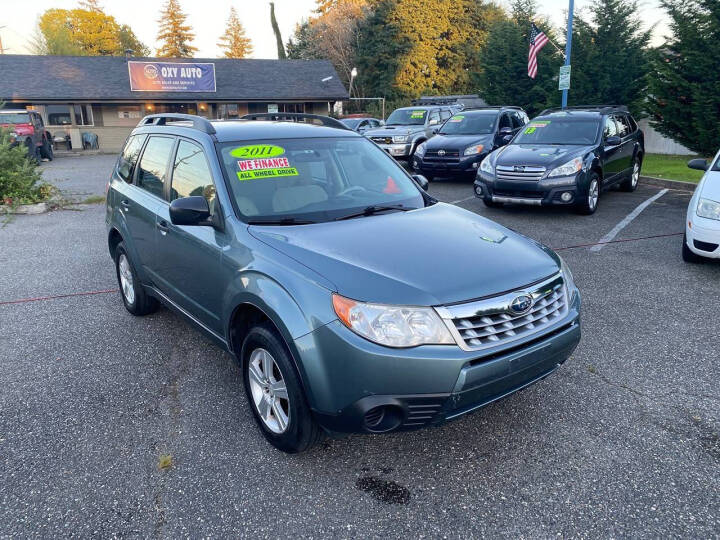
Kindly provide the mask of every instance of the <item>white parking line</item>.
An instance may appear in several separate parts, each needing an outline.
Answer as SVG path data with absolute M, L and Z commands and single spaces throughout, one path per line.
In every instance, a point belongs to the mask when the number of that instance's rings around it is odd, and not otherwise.
M 450 202 L 450 204 L 458 204 L 462 202 L 468 201 L 473 199 L 476 198 L 474 195 L 472 196 Z
M 605 245 L 613 240 L 618 233 L 628 225 L 648 206 L 668 192 L 668 189 L 664 189 L 639 205 L 621 221 L 607 234 L 599 240 L 597 244 L 594 245 L 589 249 L 594 252 L 600 251 Z

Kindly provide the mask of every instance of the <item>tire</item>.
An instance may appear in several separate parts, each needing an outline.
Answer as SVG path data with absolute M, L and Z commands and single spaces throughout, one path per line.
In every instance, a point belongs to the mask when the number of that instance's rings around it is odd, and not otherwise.
M 633 164 L 631 174 L 631 176 L 625 180 L 620 184 L 620 190 L 626 192 L 631 192 L 635 191 L 638 185 L 641 167 L 641 161 L 637 156 L 633 160 Z
M 504 204 L 499 202 L 495 202 L 490 199 L 483 197 L 482 199 L 485 206 L 489 208 L 499 208 L 503 207 Z
M 47 139 L 48 138 L 43 138 L 43 144 L 40 148 L 40 153 L 41 157 L 52 161 L 54 157 L 54 152 L 52 146 Z
M 702 263 L 704 258 L 691 251 L 687 244 L 687 238 L 685 233 L 683 237 L 682 253 L 682 257 L 684 262 L 694 264 Z
M 247 334 L 243 342 L 241 353 L 244 387 L 249 404 L 258 425 L 267 441 L 276 448 L 287 453 L 301 453 L 311 448 L 322 440 L 324 433 L 314 418 L 308 405 L 292 358 L 281 336 L 272 324 L 266 322 L 252 327 Z
M 598 174 L 592 171 L 590 178 L 586 195 L 577 202 L 576 209 L 579 214 L 586 215 L 590 215 L 594 214 L 597 208 L 599 199 L 600 189 L 600 178 Z
M 133 315 L 138 316 L 143 316 L 155 312 L 159 306 L 157 299 L 147 294 L 138 277 L 135 269 L 125 247 L 124 242 L 120 242 L 117 246 L 115 252 L 115 260 L 116 274 L 121 296 L 126 309 Z
M 26 144 L 28 156 L 29 159 L 36 164 L 40 164 L 40 157 L 39 155 L 38 148 L 29 137 Z

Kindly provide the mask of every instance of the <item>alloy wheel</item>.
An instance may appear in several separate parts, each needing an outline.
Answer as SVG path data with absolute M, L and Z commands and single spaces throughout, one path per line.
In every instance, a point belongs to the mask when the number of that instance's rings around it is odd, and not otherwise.
M 125 254 L 121 253 L 118 260 L 118 266 L 122 293 L 128 303 L 132 305 L 135 301 L 135 295 L 133 277 L 129 262 Z
M 599 194 L 599 190 L 598 181 L 595 179 L 593 179 L 589 187 L 588 194 L 588 206 L 590 210 L 594 210 L 597 205 Z
M 258 347 L 250 355 L 247 374 L 249 381 L 254 405 L 265 426 L 271 431 L 278 434 L 283 433 L 288 427 L 290 411 L 287 387 L 283 375 L 273 357 L 267 350 Z
M 640 170 L 640 166 L 637 160 L 634 164 L 632 173 L 631 182 L 632 187 L 635 188 L 637 185 L 639 180 Z

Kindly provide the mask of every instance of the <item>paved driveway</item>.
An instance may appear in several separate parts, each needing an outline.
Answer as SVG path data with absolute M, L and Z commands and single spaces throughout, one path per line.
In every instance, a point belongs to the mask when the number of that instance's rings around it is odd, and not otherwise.
M 536 537 L 561 536 L 712 537 L 720 532 L 720 419 L 718 309 L 720 298 L 720 264 L 686 265 L 680 259 L 681 235 L 689 193 L 666 191 L 600 249 L 592 246 L 659 189 L 642 186 L 633 194 L 607 192 L 595 217 L 584 217 L 553 210 L 517 208 L 489 210 L 471 196 L 469 183 L 434 182 L 429 191 L 439 198 L 485 215 L 558 249 L 572 269 L 584 298 L 583 341 L 573 357 L 550 378 L 502 401 L 442 427 L 417 432 L 330 440 L 305 455 L 288 456 L 271 449 L 254 425 L 235 362 L 180 317 L 165 309 L 145 318 L 133 318 L 123 308 L 117 288 L 104 237 L 103 205 L 16 218 L 0 232 L 0 536 L 327 536 L 352 537 L 487 536 Z M 61 187 L 86 194 L 103 193 L 113 157 L 63 158 L 42 166 Z M 159 469 L 160 457 L 173 456 L 170 468 Z

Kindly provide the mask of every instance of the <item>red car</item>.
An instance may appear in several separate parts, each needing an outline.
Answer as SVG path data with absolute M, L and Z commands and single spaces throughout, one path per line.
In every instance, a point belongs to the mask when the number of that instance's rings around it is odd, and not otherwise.
M 53 159 L 53 152 L 51 134 L 45 130 L 44 124 L 41 116 L 37 112 L 28 110 L 0 110 L 0 127 L 13 129 L 14 145 L 25 145 L 31 159 L 39 162 L 42 158 Z

